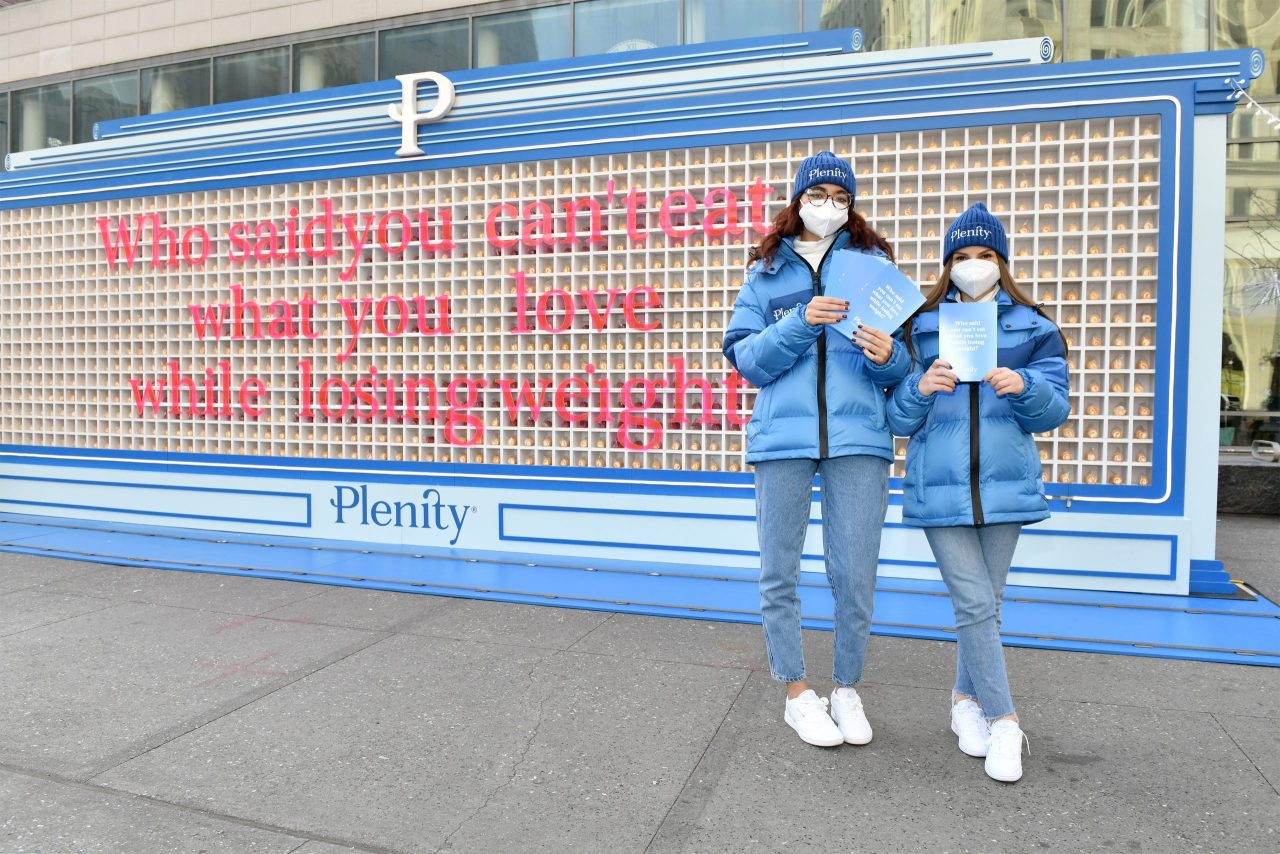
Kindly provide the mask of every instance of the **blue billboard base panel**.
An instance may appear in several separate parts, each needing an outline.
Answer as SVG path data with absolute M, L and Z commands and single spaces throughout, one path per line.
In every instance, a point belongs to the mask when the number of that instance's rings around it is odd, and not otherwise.
M 415 548 L 162 527 L 0 514 L 0 550 L 113 564 L 229 574 L 438 595 L 632 613 L 759 624 L 757 574 L 741 569 L 688 565 L 530 556 L 530 562 L 513 561 L 510 555 L 428 553 Z M 1013 646 L 1280 667 L 1280 607 L 1262 597 L 1245 600 L 1009 586 L 1003 609 L 1003 639 Z M 935 581 L 883 578 L 876 590 L 873 634 L 954 641 L 951 606 L 944 587 Z M 805 572 L 799 589 L 806 628 L 831 630 L 833 603 L 823 576 Z

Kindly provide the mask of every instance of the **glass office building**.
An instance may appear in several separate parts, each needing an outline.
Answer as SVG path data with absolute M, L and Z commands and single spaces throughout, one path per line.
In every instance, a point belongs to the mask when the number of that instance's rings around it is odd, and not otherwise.
M 1116 57 L 1247 47 L 1262 49 L 1268 65 L 1228 124 L 1220 443 L 1225 447 L 1247 448 L 1254 439 L 1280 440 L 1280 118 L 1280 0 L 782 0 L 578 0 L 574 2 L 461 4 L 454 8 L 248 41 L 229 42 L 212 48 L 0 84 L 0 154 L 92 140 L 94 122 L 388 78 L 412 71 L 448 71 L 729 39 L 848 27 L 862 28 L 866 50 L 876 51 L 1036 36 L 1051 36 L 1058 48 L 1056 61 L 1082 61 Z

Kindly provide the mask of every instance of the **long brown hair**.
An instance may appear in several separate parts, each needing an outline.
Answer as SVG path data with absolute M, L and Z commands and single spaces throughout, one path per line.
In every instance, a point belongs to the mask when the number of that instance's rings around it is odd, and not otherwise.
M 955 258 L 954 254 L 947 261 L 936 283 L 921 306 L 903 325 L 904 339 L 909 354 L 914 362 L 917 356 L 912 338 L 912 328 L 915 317 L 934 309 L 943 301 L 950 287 L 950 274 Z M 1035 303 L 1016 285 L 1004 259 L 997 255 L 996 262 L 1000 272 L 999 284 L 1009 296 L 1012 302 L 1029 307 L 1046 320 L 1053 322 L 1044 311 L 1042 305 Z M 1062 341 L 1065 353 L 1068 347 L 1067 340 L 1059 327 L 1055 326 Z
M 798 235 L 803 231 L 804 225 L 799 215 L 802 193 L 775 216 L 769 232 L 758 245 L 752 246 L 748 253 L 748 266 L 759 260 L 766 266 L 773 261 L 783 238 Z M 852 246 L 864 249 L 878 248 L 886 254 L 891 261 L 895 259 L 894 251 L 887 241 L 872 229 L 862 216 L 850 207 L 849 219 L 844 228 L 850 234 Z

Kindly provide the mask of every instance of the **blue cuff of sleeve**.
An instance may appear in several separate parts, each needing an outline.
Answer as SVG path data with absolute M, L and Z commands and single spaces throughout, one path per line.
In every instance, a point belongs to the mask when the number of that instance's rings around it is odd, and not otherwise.
M 906 377 L 900 386 L 913 404 L 917 406 L 926 408 L 931 406 L 936 395 L 925 395 L 919 391 L 919 381 L 923 377 L 923 373 L 919 372 L 914 372 Z
M 801 322 L 804 327 L 812 330 L 817 328 L 822 324 L 810 324 L 807 319 L 806 314 L 808 304 L 807 302 L 796 309 L 795 313 L 799 316 Z
M 868 366 L 872 375 L 876 378 L 884 381 L 886 385 L 896 385 L 908 373 L 912 363 L 904 345 L 899 341 L 895 339 L 892 345 L 892 349 L 889 359 L 882 365 L 877 365 L 868 359 Z
M 1030 399 L 1033 395 L 1035 386 L 1038 382 L 1030 371 L 1023 369 L 1017 369 L 1015 372 L 1019 374 L 1024 380 L 1024 389 L 1018 393 L 1009 397 L 1020 401 Z

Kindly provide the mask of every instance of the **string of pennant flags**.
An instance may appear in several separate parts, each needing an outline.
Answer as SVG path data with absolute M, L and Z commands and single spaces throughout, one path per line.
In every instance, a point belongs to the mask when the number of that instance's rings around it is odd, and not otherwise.
M 1231 93 L 1227 95 L 1228 100 L 1237 101 L 1243 100 L 1247 105 L 1262 115 L 1265 121 L 1274 128 L 1280 128 L 1280 117 L 1255 100 L 1245 89 L 1248 81 L 1241 78 L 1228 77 L 1224 80 L 1232 89 Z

